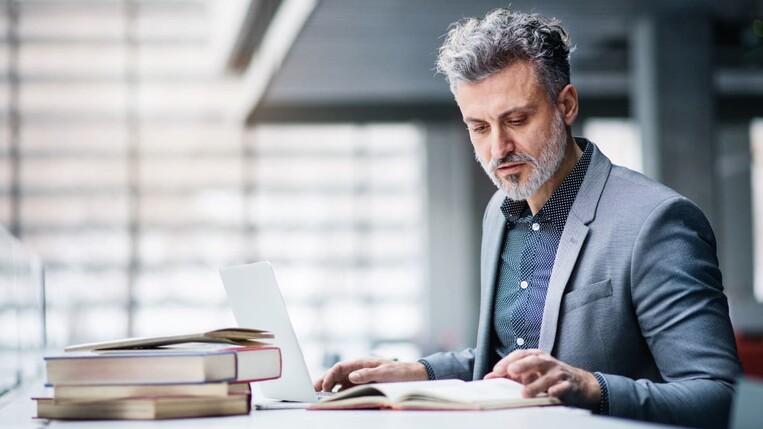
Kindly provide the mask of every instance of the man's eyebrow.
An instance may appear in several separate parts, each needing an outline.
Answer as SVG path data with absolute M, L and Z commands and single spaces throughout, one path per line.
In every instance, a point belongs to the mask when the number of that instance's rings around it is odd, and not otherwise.
M 485 122 L 484 120 L 475 118 L 468 117 L 464 117 L 463 120 L 463 122 L 467 124 L 474 123 L 478 123 Z
M 528 104 L 526 105 L 514 107 L 505 111 L 498 115 L 499 118 L 504 118 L 513 114 L 517 113 L 534 112 L 538 107 L 534 104 Z M 485 122 L 485 120 L 477 118 L 468 117 L 464 117 L 463 122 L 467 124 L 472 123 L 478 123 Z

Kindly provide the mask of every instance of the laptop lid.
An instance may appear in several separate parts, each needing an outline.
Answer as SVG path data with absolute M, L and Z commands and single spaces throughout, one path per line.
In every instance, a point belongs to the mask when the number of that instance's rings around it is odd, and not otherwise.
M 275 336 L 275 344 L 281 348 L 282 356 L 282 375 L 279 379 L 260 382 L 258 384 L 264 396 L 273 399 L 302 402 L 318 402 L 303 355 L 289 317 L 270 262 L 259 262 L 245 265 L 222 268 L 220 272 L 230 305 L 239 326 L 263 329 L 273 332 Z

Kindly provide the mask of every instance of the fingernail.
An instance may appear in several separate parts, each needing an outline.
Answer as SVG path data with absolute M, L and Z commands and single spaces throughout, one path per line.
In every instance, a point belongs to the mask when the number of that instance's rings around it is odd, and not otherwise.
M 356 382 L 360 381 L 360 375 L 356 372 L 351 372 L 348 377 L 351 382 Z

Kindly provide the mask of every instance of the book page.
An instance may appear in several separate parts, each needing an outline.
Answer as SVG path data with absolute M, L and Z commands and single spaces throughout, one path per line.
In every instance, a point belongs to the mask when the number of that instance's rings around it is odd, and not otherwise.
M 457 386 L 466 384 L 463 380 L 450 380 L 417 381 L 411 382 L 378 383 L 355 386 L 349 389 L 337 393 L 322 400 L 322 402 L 331 402 L 349 398 L 368 396 L 384 396 L 388 398 L 389 402 L 395 402 L 399 398 L 409 393 L 429 389 L 443 388 L 447 386 Z
M 220 343 L 236 345 L 249 344 L 254 340 L 267 339 L 274 339 L 273 334 L 267 331 L 253 329 L 239 328 L 228 328 L 215 331 L 180 335 L 149 337 L 126 338 L 122 339 L 68 346 L 64 349 L 66 352 L 111 349 L 148 348 L 185 343 Z
M 460 385 L 430 386 L 422 386 L 422 388 L 409 392 L 399 399 L 400 401 L 417 399 L 434 399 L 451 402 L 474 403 L 508 402 L 514 400 L 520 401 L 525 399 L 521 393 L 524 386 L 517 382 L 503 378 L 481 380 L 463 383 Z

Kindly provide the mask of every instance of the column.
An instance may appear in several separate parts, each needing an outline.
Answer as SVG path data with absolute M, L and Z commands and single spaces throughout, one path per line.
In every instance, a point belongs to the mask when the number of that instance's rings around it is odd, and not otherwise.
M 699 205 L 715 226 L 716 211 L 714 166 L 715 157 L 713 73 L 711 59 L 713 46 L 711 20 L 708 15 L 688 4 L 673 2 L 662 2 L 637 20 L 631 39 L 631 99 L 633 110 L 641 128 L 643 142 L 645 174 L 673 188 Z
M 718 254 L 723 275 L 725 291 L 731 302 L 753 301 L 753 230 L 751 166 L 750 125 L 748 121 L 740 121 L 719 126 L 717 169 L 720 221 L 716 233 L 718 241 Z

